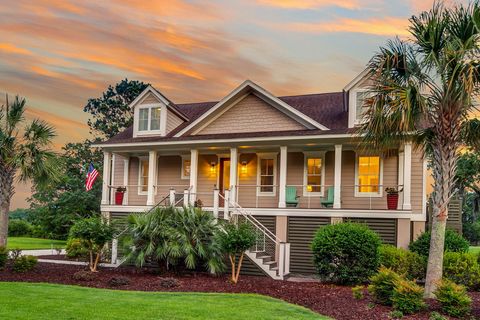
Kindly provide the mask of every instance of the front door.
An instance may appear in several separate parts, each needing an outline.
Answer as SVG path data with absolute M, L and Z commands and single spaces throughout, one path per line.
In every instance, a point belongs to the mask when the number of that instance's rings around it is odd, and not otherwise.
M 220 160 L 219 175 L 219 191 L 224 197 L 225 193 L 225 189 L 226 190 L 230 188 L 230 159 L 228 158 L 221 158 Z M 224 205 L 223 198 L 220 198 L 220 202 L 219 205 L 222 206 Z

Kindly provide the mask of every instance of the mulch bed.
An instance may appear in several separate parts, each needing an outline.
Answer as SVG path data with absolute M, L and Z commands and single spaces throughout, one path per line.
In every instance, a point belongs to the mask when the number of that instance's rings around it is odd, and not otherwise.
M 238 285 L 232 285 L 229 281 L 227 275 L 219 276 L 213 276 L 209 274 L 188 274 L 174 277 L 179 281 L 179 286 L 170 288 L 162 286 L 161 277 L 168 277 L 173 275 L 158 274 L 155 270 L 140 269 L 125 267 L 114 269 L 102 269 L 95 275 L 95 279 L 91 281 L 73 280 L 73 274 L 78 271 L 85 270 L 85 266 L 64 265 L 45 263 L 39 263 L 33 270 L 23 274 L 14 273 L 7 269 L 0 272 L 0 281 L 45 282 L 52 283 L 76 285 L 99 288 L 146 291 L 206 292 L 231 293 L 253 293 L 265 295 L 281 299 L 296 304 L 304 306 L 319 313 L 339 320 L 346 319 L 389 319 L 390 308 L 373 304 L 368 295 L 363 300 L 356 300 L 352 297 L 351 288 L 311 282 L 276 281 L 266 277 L 241 276 Z M 476 318 L 480 318 L 480 292 L 470 293 L 474 302 L 472 315 Z M 114 277 L 125 277 L 129 279 L 129 284 L 113 287 L 109 284 Z M 429 319 L 430 312 L 426 311 L 415 315 L 402 318 L 403 319 Z M 438 310 L 438 305 L 433 301 L 429 302 L 430 310 Z

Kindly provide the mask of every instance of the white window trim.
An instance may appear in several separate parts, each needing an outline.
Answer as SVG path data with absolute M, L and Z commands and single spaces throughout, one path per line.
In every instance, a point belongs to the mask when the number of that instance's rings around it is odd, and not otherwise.
M 323 197 L 324 193 L 325 185 L 325 151 L 315 151 L 307 152 L 307 151 L 302 153 L 304 153 L 304 168 L 303 191 L 303 195 L 304 197 L 311 196 L 316 196 Z M 308 176 L 307 177 L 308 172 L 307 159 L 309 158 L 320 158 L 322 167 L 321 168 L 321 181 L 320 192 L 308 192 L 307 190 Z
M 365 88 L 357 88 L 352 90 L 351 103 L 352 108 L 350 108 L 350 111 L 353 115 L 353 124 L 355 125 L 359 125 L 365 122 L 365 118 L 361 119 L 358 119 L 357 114 L 357 93 L 364 92 L 368 92 L 369 90 Z
M 155 103 L 151 104 L 141 104 L 136 106 L 134 112 L 134 137 L 140 136 L 159 135 L 164 136 L 166 135 L 167 109 L 165 105 L 161 103 Z M 152 109 L 160 107 L 160 128 L 157 130 L 150 130 Z M 147 130 L 141 131 L 138 129 L 139 123 L 139 117 L 140 109 L 148 109 L 148 119 Z
M 149 161 L 149 157 L 145 156 L 141 156 L 143 157 L 138 157 L 139 161 L 138 170 L 138 195 L 148 195 L 148 181 L 147 184 L 147 190 L 145 191 L 142 190 L 142 161 L 147 161 L 147 162 L 150 166 Z M 148 175 L 148 168 L 147 170 L 147 177 Z
M 263 196 L 272 197 L 276 196 L 277 172 L 277 161 L 278 153 L 257 153 L 257 182 L 256 195 L 259 196 Z M 261 185 L 261 159 L 273 159 L 273 191 L 271 192 L 261 192 L 260 183 Z
M 189 180 L 190 178 L 190 176 L 185 176 L 184 173 L 184 161 L 186 160 L 190 160 L 191 162 L 191 156 L 189 155 L 181 155 L 181 179 L 184 180 Z
M 354 184 L 354 196 L 357 197 L 364 197 L 379 198 L 383 197 L 383 168 L 384 160 L 382 156 L 378 155 L 371 155 L 356 153 L 355 158 L 355 180 L 353 186 Z M 358 189 L 358 171 L 359 157 L 362 156 L 378 156 L 380 161 L 379 184 L 379 191 L 378 193 L 372 192 L 359 192 Z

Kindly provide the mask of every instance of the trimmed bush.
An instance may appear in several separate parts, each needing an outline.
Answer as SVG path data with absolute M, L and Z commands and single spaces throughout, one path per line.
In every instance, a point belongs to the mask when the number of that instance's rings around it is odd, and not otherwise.
M 31 224 L 26 221 L 17 219 L 13 219 L 8 221 L 8 236 L 14 236 L 12 237 L 21 236 L 30 236 L 33 228 Z
M 381 267 L 378 273 L 370 278 L 370 284 L 368 287 L 369 292 L 377 303 L 384 305 L 392 305 L 392 300 L 393 292 L 395 287 L 395 283 L 401 280 L 401 276 L 389 268 Z
M 472 290 L 480 289 L 480 266 L 477 260 L 477 255 L 470 253 L 450 252 L 446 252 L 444 256 L 443 267 L 443 272 L 445 278 L 459 284 L 463 285 Z
M 3 269 L 6 265 L 8 260 L 9 252 L 5 247 L 1 246 L 0 247 L 0 269 Z
M 414 252 L 409 251 L 402 248 L 398 248 L 392 245 L 385 244 L 380 247 L 380 265 L 391 269 L 397 273 L 405 276 L 409 279 L 424 279 L 426 272 L 426 259 L 418 254 Z
M 350 290 L 352 290 L 352 294 L 355 300 L 360 300 L 364 298 L 364 287 L 363 285 L 359 285 L 354 287 Z
M 392 296 L 392 304 L 395 310 L 399 310 L 404 314 L 412 314 L 418 312 L 426 307 L 423 297 L 424 292 L 423 288 L 418 285 L 413 281 L 404 279 L 400 279 L 395 281 L 395 285 Z
M 465 286 L 458 285 L 451 281 L 444 279 L 437 288 L 434 293 L 437 299 L 441 306 L 443 312 L 451 316 L 459 318 L 464 316 L 470 312 L 472 300 L 468 295 Z
M 381 243 L 379 236 L 374 232 L 364 225 L 352 223 L 340 223 L 323 227 L 318 230 L 313 240 L 312 248 L 314 259 L 314 263 L 321 279 L 325 281 L 329 281 L 340 284 L 357 284 L 366 282 L 375 272 L 379 265 L 379 247 Z
M 35 267 L 38 261 L 38 259 L 34 256 L 28 255 L 24 255 L 26 256 L 21 256 L 17 258 L 13 261 L 13 264 L 12 269 L 14 272 L 21 273 L 29 271 Z
M 88 256 L 88 250 L 83 244 L 81 240 L 77 238 L 71 238 L 67 240 L 66 247 L 66 255 L 67 257 L 72 259 L 83 258 Z
M 447 229 L 445 235 L 445 251 L 454 252 L 467 252 L 469 249 L 469 243 L 466 239 L 456 232 L 452 230 Z M 415 252 L 425 257 L 428 257 L 430 245 L 431 234 L 429 231 L 423 233 L 414 241 L 410 243 L 409 247 L 410 251 Z

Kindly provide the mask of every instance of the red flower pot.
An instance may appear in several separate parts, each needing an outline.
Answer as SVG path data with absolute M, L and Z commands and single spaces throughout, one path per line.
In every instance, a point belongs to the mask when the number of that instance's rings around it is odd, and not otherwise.
M 115 204 L 118 205 L 122 205 L 123 203 L 124 196 L 124 192 L 115 192 Z
M 387 194 L 387 206 L 388 210 L 397 210 L 398 206 L 398 201 L 399 197 L 398 193 L 394 193 L 396 194 Z

